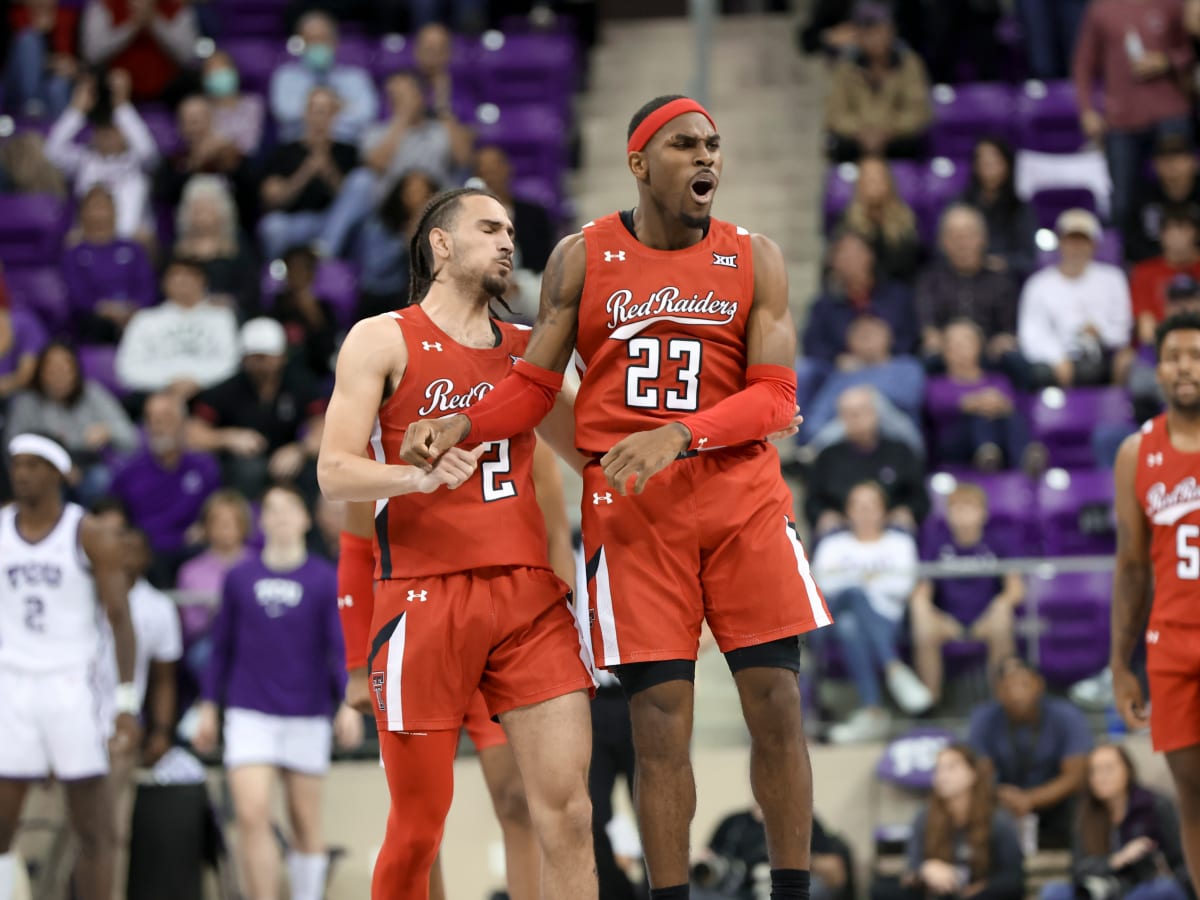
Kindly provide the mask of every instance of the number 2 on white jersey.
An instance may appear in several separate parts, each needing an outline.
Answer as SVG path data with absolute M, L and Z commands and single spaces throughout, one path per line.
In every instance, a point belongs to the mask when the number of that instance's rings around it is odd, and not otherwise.
M 631 364 L 627 370 L 627 405 L 633 408 L 660 409 L 659 388 L 644 385 L 643 381 L 654 381 L 660 378 L 663 369 L 662 338 L 638 337 L 628 341 L 628 355 L 631 360 L 637 360 L 639 364 Z M 673 338 L 666 341 L 666 359 L 681 362 L 676 373 L 676 380 L 681 389 L 669 388 L 662 391 L 663 408 L 673 411 L 694 411 L 698 409 L 699 377 L 702 358 L 702 345 L 699 340 Z
M 517 496 L 517 490 L 514 480 L 501 477 L 511 473 L 510 440 L 506 439 L 499 441 L 487 442 L 479 464 L 482 486 L 483 502 L 490 502 Z
M 1200 535 L 1200 526 L 1189 524 L 1178 525 L 1176 533 L 1177 537 L 1177 551 L 1179 558 L 1177 569 L 1177 574 L 1180 579 L 1189 580 L 1195 580 L 1200 579 L 1200 543 L 1193 543 Z

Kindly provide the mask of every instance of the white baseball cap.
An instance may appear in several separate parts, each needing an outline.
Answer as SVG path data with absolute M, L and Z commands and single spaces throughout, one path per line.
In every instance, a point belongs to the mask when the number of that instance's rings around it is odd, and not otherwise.
M 1099 220 L 1091 211 L 1081 208 L 1075 208 L 1062 211 L 1056 222 L 1055 230 L 1060 238 L 1070 235 L 1082 235 L 1095 242 L 1100 238 L 1102 231 Z
M 240 335 L 242 355 L 284 355 L 287 349 L 287 337 L 283 326 L 276 320 L 264 317 L 259 317 L 247 321 L 242 327 Z

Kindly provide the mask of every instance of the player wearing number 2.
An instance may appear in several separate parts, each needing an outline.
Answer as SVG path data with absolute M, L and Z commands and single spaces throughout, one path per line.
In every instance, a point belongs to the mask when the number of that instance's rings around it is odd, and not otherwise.
M 33 433 L 14 436 L 8 447 L 14 503 L 0 510 L 0 900 L 12 900 L 15 860 L 10 851 L 27 785 L 52 775 L 65 784 L 71 825 L 81 840 L 74 881 L 75 893 L 81 900 L 111 900 L 115 843 L 114 814 L 107 777 L 112 681 L 104 677 L 109 664 L 103 655 L 112 652 L 102 625 L 106 616 L 111 626 L 120 683 L 117 690 L 114 752 L 129 753 L 139 746 L 141 695 L 135 682 L 135 639 L 128 607 L 128 583 L 120 536 L 91 519 L 79 505 L 62 502 L 63 483 L 73 466 L 68 452 L 53 440 Z
M 1123 442 L 1116 461 L 1115 479 L 1118 543 L 1113 592 L 1111 663 L 1117 707 L 1131 728 L 1143 727 L 1149 721 L 1154 749 L 1164 752 L 1177 789 L 1185 855 L 1193 884 L 1200 884 L 1200 486 L 1196 483 L 1200 470 L 1200 316 L 1189 312 L 1166 319 L 1157 332 L 1158 376 L 1168 409 Z M 1140 684 L 1130 667 L 1133 650 L 1145 635 L 1151 706 L 1147 711 Z
M 428 468 L 459 441 L 494 440 L 527 430 L 549 410 L 573 353 L 582 379 L 575 408 L 577 448 L 594 458 L 584 471 L 583 524 L 594 654 L 598 662 L 615 671 L 630 701 L 637 770 L 637 807 L 654 900 L 688 897 L 688 829 L 697 802 L 689 757 L 695 664 L 702 621 L 707 620 L 734 676 L 751 736 L 751 784 L 764 813 L 772 875 L 772 900 L 807 898 L 812 799 L 811 777 L 800 717 L 798 635 L 831 622 L 795 532 L 792 498 L 765 435 L 787 426 L 795 411 L 794 339 L 783 256 L 773 241 L 710 217 L 722 167 L 721 143 L 711 116 L 699 103 L 684 97 L 660 97 L 643 106 L 630 123 L 626 156 L 639 193 L 637 209 L 600 218 L 559 244 L 545 270 L 540 312 L 524 358 L 485 401 L 453 417 L 410 425 L 403 449 L 405 460 Z
M 374 900 L 424 900 L 452 793 L 453 762 L 460 725 L 477 689 L 503 725 L 524 780 L 530 816 L 542 851 L 542 897 L 596 900 L 587 773 L 591 742 L 588 692 L 592 683 L 568 601 L 568 588 L 550 569 L 545 526 L 532 479 L 535 438 L 532 429 L 497 442 L 450 451 L 429 471 L 401 463 L 399 451 L 408 421 L 469 408 L 504 378 L 527 345 L 528 330 L 494 320 L 488 305 L 507 291 L 512 268 L 512 226 L 502 204 L 485 191 L 462 189 L 441 194 L 425 208 L 412 242 L 411 307 L 357 323 L 341 348 L 318 466 L 321 488 L 330 499 L 376 502 L 376 580 L 367 669 L 393 808 L 372 883 Z M 569 404 L 541 431 L 553 448 L 572 455 Z

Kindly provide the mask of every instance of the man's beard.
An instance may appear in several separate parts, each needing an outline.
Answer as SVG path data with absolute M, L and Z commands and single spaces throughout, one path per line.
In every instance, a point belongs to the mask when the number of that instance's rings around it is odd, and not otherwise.
M 508 291 L 510 287 L 510 282 L 506 278 L 489 273 L 482 277 L 481 285 L 483 292 L 493 299 L 502 299 Z
M 708 228 L 710 221 L 710 215 L 694 216 L 687 213 L 680 213 L 679 217 L 682 224 L 689 229 L 698 230 L 703 230 Z
M 1200 394 L 1191 400 L 1186 402 L 1181 400 L 1171 392 L 1167 392 L 1168 405 L 1173 411 L 1182 415 L 1187 418 L 1194 419 L 1200 418 Z

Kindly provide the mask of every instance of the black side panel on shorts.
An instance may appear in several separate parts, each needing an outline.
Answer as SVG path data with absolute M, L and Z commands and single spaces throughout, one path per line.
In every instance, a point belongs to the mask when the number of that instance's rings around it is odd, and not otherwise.
M 389 505 L 386 501 L 381 510 L 375 517 L 375 527 L 380 556 L 381 579 L 392 579 L 392 563 L 391 559 L 388 529 L 388 517 Z
M 676 659 L 631 663 L 615 666 L 609 669 L 618 679 L 626 698 L 630 699 L 636 694 L 658 685 L 673 681 L 683 681 L 694 682 L 696 661 Z
M 585 570 L 586 582 L 590 584 L 595 578 L 598 571 L 600 557 L 603 550 L 603 545 L 601 545 L 593 556 L 585 562 Z
M 397 616 L 384 624 L 373 638 L 370 649 L 368 659 L 368 673 L 373 667 L 373 662 L 379 650 L 386 645 L 394 633 L 404 615 L 403 611 Z
M 744 669 L 760 667 L 773 668 L 780 668 L 799 673 L 801 656 L 799 635 L 734 650 L 725 654 L 726 661 L 731 673 L 735 674 Z

